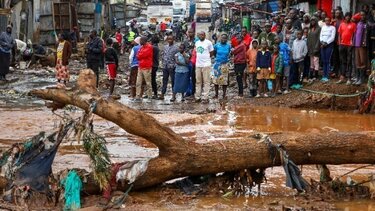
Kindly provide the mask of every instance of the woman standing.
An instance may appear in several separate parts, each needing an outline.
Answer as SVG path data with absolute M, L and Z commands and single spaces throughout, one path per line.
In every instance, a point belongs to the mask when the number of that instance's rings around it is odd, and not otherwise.
M 10 63 L 11 59 L 11 52 L 14 46 L 15 42 L 15 41 L 12 37 L 11 32 L 12 34 L 12 28 L 9 24 L 9 26 L 7 26 L 6 31 L 1 33 L 0 36 L 0 81 L 2 80 L 6 81 L 6 75 L 8 74 L 9 70 Z
M 226 97 L 226 92 L 229 80 L 229 68 L 228 66 L 229 58 L 231 47 L 227 42 L 228 38 L 228 34 L 222 34 L 220 38 L 220 42 L 216 44 L 215 44 L 214 48 L 215 62 L 213 66 L 213 82 L 215 86 L 215 98 L 218 98 L 219 89 L 219 85 L 223 87 L 223 99 L 227 98 Z
M 175 56 L 176 65 L 175 72 L 175 81 L 173 89 L 173 96 L 171 100 L 169 101 L 174 102 L 176 99 L 176 94 L 181 92 L 182 96 L 182 100 L 180 101 L 185 101 L 185 93 L 187 90 L 190 80 L 190 75 L 188 66 L 189 64 L 189 57 L 185 52 L 185 46 L 186 45 L 182 44 L 179 47 L 179 51 Z
M 67 41 L 67 36 L 64 34 L 59 34 L 58 46 L 57 46 L 56 67 L 56 77 L 59 85 L 62 81 L 63 86 L 64 85 L 68 82 L 70 77 L 69 72 L 68 66 L 70 57 L 72 53 L 72 49 L 71 45 L 69 41 Z
M 335 27 L 331 25 L 331 20 L 329 17 L 325 18 L 325 24 L 321 29 L 320 37 L 321 51 L 321 57 L 323 64 L 323 77 L 321 81 L 324 82 L 328 82 L 329 80 L 330 66 L 331 55 L 332 56 L 334 42 L 336 34 L 336 29 Z

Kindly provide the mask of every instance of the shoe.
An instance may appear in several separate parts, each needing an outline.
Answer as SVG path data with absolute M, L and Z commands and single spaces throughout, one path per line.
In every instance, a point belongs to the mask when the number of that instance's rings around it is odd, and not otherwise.
M 142 102 L 142 99 L 140 98 L 136 98 L 135 97 L 134 102 Z
M 304 80 L 303 78 L 303 83 L 308 83 L 310 81 L 305 78 Z
M 201 99 L 195 99 L 196 104 L 197 103 L 201 102 Z
M 361 85 L 362 84 L 362 80 L 360 79 L 354 83 L 352 84 L 357 85 Z
M 340 84 L 344 83 L 344 80 L 341 80 L 340 78 L 340 80 L 336 82 L 336 84 Z
M 160 100 L 164 100 L 164 95 L 160 95 L 158 99 Z
M 283 93 L 280 89 L 279 91 L 278 89 L 277 94 L 282 94 Z
M 208 99 L 204 99 L 200 101 L 204 104 L 208 104 L 209 102 L 209 100 Z
M 176 101 L 176 99 L 177 98 L 173 97 L 169 100 L 172 102 Z
M 352 84 L 350 80 L 347 80 L 346 85 L 351 85 Z
M 325 77 L 324 77 L 320 80 L 324 83 L 325 83 L 329 81 L 329 79 Z
M 286 90 L 282 93 L 285 94 L 289 94 L 291 92 L 288 90 Z
M 269 96 L 266 94 L 264 94 L 263 97 L 267 98 Z
M 152 98 L 153 99 L 158 99 L 157 95 L 153 95 Z
M 254 97 L 256 98 L 260 98 L 260 94 L 258 94 Z

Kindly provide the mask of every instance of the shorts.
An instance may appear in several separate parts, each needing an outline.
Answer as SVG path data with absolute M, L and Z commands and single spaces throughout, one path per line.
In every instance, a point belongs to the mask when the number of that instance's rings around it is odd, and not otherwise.
M 269 79 L 270 75 L 270 70 L 267 68 L 262 68 L 258 71 L 257 75 L 257 79 L 260 80 L 265 79 Z
M 290 66 L 285 67 L 283 69 L 283 73 L 285 77 L 289 77 L 290 73 Z
M 113 63 L 109 64 L 106 65 L 107 69 L 108 79 L 110 80 L 114 80 L 116 78 L 117 74 L 116 68 L 116 64 L 111 64 Z

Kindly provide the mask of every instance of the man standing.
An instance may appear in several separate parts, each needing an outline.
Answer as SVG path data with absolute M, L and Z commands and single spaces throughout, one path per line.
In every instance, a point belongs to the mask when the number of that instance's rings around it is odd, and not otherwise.
M 101 63 L 101 59 L 100 59 L 102 56 L 103 44 L 102 40 L 97 36 L 97 34 L 96 30 L 92 30 L 90 34 L 90 40 L 88 44 L 87 45 L 86 53 L 87 57 L 87 68 L 93 70 L 96 75 L 96 87 L 100 86 L 99 85 L 99 67 Z
M 162 92 L 160 98 L 162 100 L 164 100 L 164 96 L 166 92 L 168 84 L 169 78 L 170 77 L 171 78 L 172 90 L 174 86 L 175 69 L 176 67 L 175 55 L 179 52 L 179 48 L 178 47 L 174 45 L 174 37 L 170 34 L 167 38 L 167 45 L 165 45 L 162 54 L 162 59 L 163 77 L 163 81 Z
M 353 42 L 352 42 L 356 28 L 356 24 L 352 22 L 351 21 L 351 16 L 352 16 L 350 12 L 347 12 L 345 15 L 344 21 L 341 23 L 338 30 L 339 52 L 341 66 L 340 71 L 340 80 L 336 83 L 341 84 L 339 83 L 344 83 L 346 78 L 348 79 L 346 83 L 347 85 L 351 84 L 350 80 L 351 74 L 351 66 L 352 50 Z
M 355 54 L 355 58 L 357 70 L 357 81 L 354 82 L 355 85 L 360 85 L 365 82 L 365 77 L 366 69 L 368 61 L 368 54 L 367 49 L 369 36 L 368 38 L 368 30 L 370 30 L 366 19 L 366 14 L 363 10 L 360 14 L 361 17 L 360 22 L 358 22 L 354 38 Z
M 11 59 L 11 52 L 15 43 L 14 39 L 13 39 L 11 34 L 12 32 L 12 28 L 9 24 L 6 29 L 6 32 L 2 32 L 0 35 L 0 81 L 6 81 L 6 76 L 9 72 L 9 68 Z
M 159 50 L 160 52 L 158 45 L 160 40 L 159 39 L 157 35 L 154 35 L 151 40 L 153 47 L 153 64 L 151 77 L 152 85 L 153 96 L 152 99 L 157 99 L 157 91 L 158 89 L 156 79 L 157 73 L 159 66 Z
M 121 30 L 122 29 L 118 28 L 115 34 L 115 38 L 119 46 L 119 49 L 121 49 L 120 52 L 121 56 L 123 53 L 122 48 L 123 50 L 122 46 L 123 34 L 122 36 Z
M 195 94 L 196 102 L 200 102 L 202 99 L 204 103 L 208 103 L 208 99 L 210 87 L 211 64 L 211 56 L 213 56 L 214 50 L 213 46 L 211 41 L 207 40 L 205 32 L 201 32 L 198 34 L 199 40 L 195 43 L 196 53 L 196 92 Z M 203 94 L 202 91 L 202 84 L 203 86 Z
M 302 30 L 302 23 L 300 19 L 298 18 L 297 14 L 297 10 L 293 8 L 292 8 L 289 13 L 288 15 L 292 22 L 292 27 L 298 31 L 298 30 Z
M 186 40 L 184 41 L 184 45 L 186 49 L 187 54 L 190 56 L 189 68 L 191 80 L 191 91 L 189 91 L 187 92 L 187 96 L 194 96 L 195 92 L 196 77 L 195 74 L 195 58 L 192 57 L 195 45 L 195 43 L 197 40 L 197 39 L 193 30 L 193 29 L 190 28 L 188 31 L 188 36 Z
M 271 23 L 267 22 L 266 24 L 265 22 L 265 31 L 261 32 L 258 39 L 260 43 L 265 42 L 267 42 L 268 47 L 270 47 L 274 45 L 274 42 L 276 35 L 275 33 L 271 32 Z
M 146 36 L 142 36 L 140 40 L 140 43 L 141 47 L 138 52 L 137 57 L 137 58 L 139 62 L 139 67 L 136 84 L 136 100 L 140 102 L 141 100 L 141 89 L 143 81 L 144 79 L 146 82 L 146 93 L 149 99 L 151 99 L 152 95 L 151 88 L 151 75 L 153 63 L 153 47 L 151 44 L 147 43 L 147 38 Z
M 246 27 L 242 27 L 241 32 L 241 36 L 243 44 L 245 44 L 245 45 L 247 48 L 248 49 L 252 41 L 252 37 L 250 35 L 247 31 L 247 28 Z M 231 44 L 233 48 L 237 47 L 240 43 L 237 39 L 237 36 L 233 36 L 232 41 L 231 39 Z
M 287 19 L 285 24 L 284 33 L 283 31 L 284 37 L 284 42 L 288 44 L 290 48 L 293 44 L 293 43 L 296 38 L 296 30 L 293 28 L 292 21 L 291 19 Z

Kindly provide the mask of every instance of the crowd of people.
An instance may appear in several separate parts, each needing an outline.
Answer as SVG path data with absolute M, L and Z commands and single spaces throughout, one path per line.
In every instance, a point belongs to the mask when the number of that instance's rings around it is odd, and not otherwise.
M 227 90 L 231 70 L 233 69 L 237 83 L 239 99 L 243 97 L 247 88 L 249 88 L 248 97 L 273 97 L 279 94 L 288 94 L 293 89 L 300 89 L 307 83 L 312 83 L 319 79 L 323 83 L 327 83 L 336 77 L 335 84 L 360 85 L 373 79 L 370 62 L 373 57 L 374 44 L 375 40 L 371 40 L 371 33 L 374 33 L 374 14 L 364 5 L 363 10 L 353 15 L 349 12 L 344 14 L 339 6 L 333 13 L 334 18 L 329 18 L 325 12 L 318 11 L 312 15 L 302 13 L 296 9 L 291 9 L 287 15 L 278 15 L 266 22 L 263 27 L 255 26 L 250 33 L 246 27 L 242 27 L 240 33 L 229 33 L 219 29 L 213 42 L 207 39 L 204 32 L 195 33 L 195 29 L 188 30 L 186 39 L 178 47 L 175 43 L 176 38 L 171 35 L 166 38 L 167 43 L 160 51 L 160 58 L 163 75 L 163 82 L 161 92 L 158 96 L 156 80 L 156 72 L 159 65 L 159 41 L 156 37 L 151 40 L 154 48 L 148 47 L 147 57 L 131 56 L 130 61 L 134 77 L 144 75 L 143 71 L 147 71 L 146 83 L 133 79 L 131 85 L 136 90 L 146 90 L 147 96 L 151 98 L 164 100 L 170 79 L 172 87 L 172 96 L 171 101 L 175 101 L 177 92 L 182 94 L 182 100 L 185 100 L 185 96 L 194 96 L 197 102 L 208 102 L 210 94 L 211 83 L 214 84 L 214 98 L 218 98 L 221 86 L 223 99 L 227 97 Z M 137 41 L 131 55 L 136 55 L 137 49 L 146 47 Z M 139 91 L 140 95 L 130 95 L 141 101 L 143 91 Z M 144 68 L 141 64 L 142 59 L 147 60 L 148 66 Z M 137 61 L 139 66 L 135 69 Z
M 222 97 L 227 99 L 227 90 L 230 80 L 230 72 L 233 70 L 237 84 L 238 92 L 238 99 L 244 97 L 248 89 L 248 97 L 274 97 L 279 94 L 288 94 L 293 89 L 299 89 L 308 83 L 312 83 L 319 79 L 324 83 L 330 83 L 332 78 L 336 78 L 335 83 L 350 85 L 360 85 L 365 83 L 374 84 L 375 59 L 370 64 L 375 48 L 375 34 L 374 13 L 368 6 L 364 6 L 362 11 L 355 14 L 349 12 L 343 13 L 341 8 L 337 7 L 332 13 L 332 19 L 325 12 L 319 10 L 312 15 L 293 9 L 286 14 L 280 14 L 265 22 L 262 26 L 255 25 L 250 29 L 241 26 L 235 34 L 231 28 L 229 33 L 227 27 L 220 27 L 220 18 L 215 23 L 215 39 L 211 41 L 207 39 L 205 31 L 196 33 L 196 22 L 192 23 L 190 27 L 184 26 L 184 38 L 177 39 L 174 33 L 152 34 L 143 34 L 130 27 L 126 28 L 124 33 L 118 29 L 112 37 L 103 40 L 103 31 L 98 35 L 94 29 L 90 34 L 90 39 L 86 48 L 87 67 L 93 70 L 97 77 L 97 87 L 99 83 L 99 68 L 107 69 L 110 88 L 109 95 L 113 94 L 117 72 L 119 65 L 119 55 L 125 52 L 126 47 L 129 51 L 129 76 L 130 97 L 140 102 L 144 98 L 164 100 L 170 83 L 172 88 L 172 97 L 169 101 L 175 101 L 178 93 L 182 95 L 182 101 L 189 96 L 197 102 L 208 103 L 211 90 L 211 82 L 214 86 L 214 98 L 219 98 L 219 93 L 222 89 Z M 68 41 L 68 37 L 61 33 L 57 47 L 57 58 L 56 69 L 58 82 L 65 84 L 69 79 L 68 64 L 72 46 Z M 0 36 L 0 54 L 2 61 L 8 60 L 9 50 L 13 42 L 9 34 L 10 28 Z M 156 78 L 160 66 L 163 74 L 162 86 L 160 94 Z M 166 43 L 162 48 L 159 42 Z

